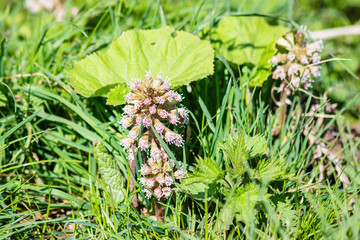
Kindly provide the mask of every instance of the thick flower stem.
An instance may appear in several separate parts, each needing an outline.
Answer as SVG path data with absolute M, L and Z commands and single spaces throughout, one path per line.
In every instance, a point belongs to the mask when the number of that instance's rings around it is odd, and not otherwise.
M 130 193 L 134 191 L 135 189 L 135 181 L 134 181 L 135 173 L 135 161 L 133 160 L 129 160 L 129 166 L 133 176 L 134 176 L 134 177 L 130 176 L 129 177 L 129 183 Z M 137 194 L 134 194 L 133 197 L 132 205 L 136 208 L 138 209 L 139 207 L 138 199 L 137 198 Z
M 287 98 L 286 89 L 283 89 L 281 93 L 280 104 L 281 102 L 280 113 L 280 127 L 279 132 L 281 133 L 286 120 L 286 114 L 287 116 L 286 112 L 287 108 L 286 110 L 286 100 Z
M 164 222 L 164 219 L 165 211 L 163 207 L 158 201 L 157 199 L 153 198 L 152 201 L 154 206 L 156 219 L 159 222 Z

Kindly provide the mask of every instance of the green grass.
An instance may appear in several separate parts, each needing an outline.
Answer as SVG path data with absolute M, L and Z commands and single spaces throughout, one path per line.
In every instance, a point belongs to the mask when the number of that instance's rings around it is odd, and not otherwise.
M 172 199 L 164 203 L 166 216 L 164 223 L 156 222 L 153 217 L 138 213 L 131 205 L 131 195 L 127 194 L 122 202 L 114 202 L 106 189 L 93 154 L 93 140 L 102 141 L 109 152 L 114 158 L 126 183 L 124 187 L 128 189 L 127 180 L 130 175 L 125 152 L 118 143 L 127 132 L 119 129 L 118 123 L 122 112 L 121 106 L 107 106 L 103 98 L 86 99 L 76 94 L 69 83 L 69 73 L 76 62 L 89 54 L 106 47 L 124 31 L 135 28 L 152 29 L 166 25 L 196 34 L 206 25 L 215 25 L 217 19 L 229 14 L 266 14 L 291 19 L 300 24 L 312 24 L 298 17 L 300 10 L 285 1 L 184 1 L 67 1 L 64 7 L 69 12 L 76 5 L 80 11 L 75 17 L 67 16 L 62 23 L 57 23 L 51 13 L 30 14 L 23 6 L 23 1 L 0 2 L 0 123 L 0 239 L 227 239 L 359 239 L 360 210 L 359 189 L 360 184 L 359 167 L 360 136 L 351 137 L 351 125 L 359 121 L 359 95 L 350 92 L 346 100 L 338 100 L 339 105 L 337 115 L 322 122 L 312 116 L 304 117 L 314 99 L 303 94 L 295 95 L 287 110 L 297 115 L 288 115 L 279 136 L 272 135 L 279 114 L 269 94 L 270 86 L 265 85 L 262 89 L 253 89 L 248 86 L 248 79 L 239 73 L 240 69 L 227 62 L 220 54 L 216 55 L 214 75 L 178 89 L 184 96 L 183 105 L 190 110 L 190 124 L 183 130 L 189 140 L 182 149 L 171 149 L 178 160 L 184 162 L 192 173 L 196 156 L 211 158 L 221 167 L 225 167 L 227 159 L 218 143 L 225 142 L 235 132 L 244 132 L 250 135 L 263 134 L 269 141 L 268 156 L 285 159 L 288 172 L 296 175 L 298 180 L 285 182 L 273 196 L 282 199 L 288 198 L 291 208 L 277 209 L 265 200 L 259 207 L 262 211 L 260 221 L 234 222 L 228 231 L 217 233 L 216 222 L 226 199 L 215 196 L 204 202 L 177 188 Z M 358 86 L 358 80 L 351 79 L 344 69 L 332 62 L 323 66 L 323 75 L 312 91 L 315 96 L 322 96 L 331 83 L 335 85 L 345 81 Z M 333 149 L 341 170 L 349 177 L 349 184 L 345 186 L 336 169 L 335 164 L 324 156 L 319 160 L 312 159 L 317 141 L 323 142 Z M 324 133 L 330 129 L 337 132 L 337 144 L 327 142 Z M 313 137 L 305 130 L 308 125 L 318 129 Z M 143 205 L 149 209 L 152 216 L 151 202 L 143 199 Z M 324 43 L 331 49 L 339 40 Z M 287 223 L 280 222 L 281 215 L 289 216 Z

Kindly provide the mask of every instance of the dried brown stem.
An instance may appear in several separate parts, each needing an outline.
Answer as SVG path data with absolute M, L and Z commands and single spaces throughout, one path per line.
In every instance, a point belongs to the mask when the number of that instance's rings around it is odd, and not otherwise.
M 360 35 L 360 25 L 352 25 L 354 26 L 349 26 L 333 28 L 316 31 L 310 33 L 311 37 L 315 39 L 331 39 L 345 36 L 352 35 Z

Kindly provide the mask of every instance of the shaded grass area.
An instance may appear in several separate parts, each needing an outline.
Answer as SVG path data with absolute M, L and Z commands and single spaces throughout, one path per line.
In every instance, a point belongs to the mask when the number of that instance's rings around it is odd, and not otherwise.
M 30 14 L 20 1 L 1 2 L 0 25 L 1 38 L 0 63 L 1 94 L 0 99 L 0 185 L 0 239 L 64 239 L 68 238 L 91 239 L 167 239 L 259 238 L 263 239 L 274 238 L 315 239 L 322 238 L 357 239 L 359 235 L 359 152 L 360 139 L 353 136 L 351 124 L 340 115 L 351 114 L 356 120 L 359 97 L 352 97 L 341 103 L 341 108 L 333 118 L 318 121 L 314 114 L 304 118 L 304 113 L 308 113 L 313 99 L 303 94 L 294 97 L 288 107 L 289 114 L 279 135 L 272 135 L 279 114 L 269 95 L 269 88 L 253 89 L 248 87 L 248 76 L 243 76 L 239 68 L 227 62 L 221 55 L 217 54 L 214 75 L 177 90 L 185 96 L 183 103 L 191 112 L 190 124 L 184 130 L 187 141 L 183 149 L 173 149 L 176 156 L 187 164 L 188 171 L 192 172 L 196 156 L 212 158 L 221 168 L 225 165 L 226 157 L 219 147 L 219 142 L 225 142 L 235 131 L 244 132 L 250 135 L 263 134 L 269 141 L 268 155 L 275 158 L 285 158 L 287 171 L 296 175 L 299 180 L 287 182 L 274 196 L 289 199 L 291 208 L 276 209 L 265 201 L 258 208 L 263 210 L 258 219 L 246 224 L 234 220 L 229 231 L 219 232 L 216 226 L 221 208 L 226 200 L 214 197 L 204 202 L 179 189 L 165 205 L 165 223 L 153 221 L 151 204 L 142 198 L 143 203 L 151 213 L 138 213 L 131 205 L 131 195 L 127 195 L 122 203 L 114 202 L 100 177 L 92 146 L 94 140 L 102 141 L 115 160 L 125 180 L 129 177 L 126 154 L 118 143 L 127 132 L 119 129 L 118 121 L 122 111 L 121 107 L 106 106 L 103 98 L 86 99 L 77 95 L 69 84 L 69 73 L 75 62 L 89 54 L 106 47 L 124 31 L 135 28 L 151 29 L 166 25 L 198 34 L 204 26 L 216 24 L 216 20 L 232 12 L 251 15 L 255 13 L 272 14 L 289 17 L 289 4 L 283 1 L 244 3 L 233 1 L 153 1 L 67 1 L 63 6 L 69 14 L 76 5 L 78 12 L 75 16 L 67 15 L 60 24 L 49 12 Z M 313 159 L 318 141 L 325 143 L 340 162 L 329 161 L 326 154 L 317 160 Z M 330 129 L 336 130 L 336 142 L 326 142 L 324 135 Z M 322 83 L 332 76 L 332 62 L 329 67 L 324 66 Z M 336 169 L 337 163 L 350 181 L 345 185 Z M 313 94 L 321 95 L 328 89 L 321 86 L 314 88 Z M 310 126 L 317 129 L 315 137 L 303 130 Z M 290 216 L 286 222 L 279 222 L 282 215 Z M 313 137 L 317 141 L 308 141 Z

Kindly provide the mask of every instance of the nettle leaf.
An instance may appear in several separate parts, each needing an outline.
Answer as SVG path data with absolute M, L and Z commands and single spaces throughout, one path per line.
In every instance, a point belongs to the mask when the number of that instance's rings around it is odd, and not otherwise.
M 214 195 L 217 188 L 216 186 L 218 181 L 224 177 L 225 173 L 217 164 L 213 159 L 209 158 L 205 158 L 203 159 L 200 157 L 196 159 L 198 164 L 195 164 L 195 168 L 194 173 L 190 174 L 189 173 L 189 177 L 181 180 L 180 188 L 185 191 L 189 191 L 195 198 L 202 199 L 206 200 L 205 195 L 206 190 L 208 198 Z
M 224 172 L 217 164 L 213 159 L 205 157 L 204 159 L 200 157 L 199 156 L 196 160 L 195 168 L 194 173 L 190 174 L 189 173 L 189 177 L 182 180 L 182 184 L 188 185 L 192 183 L 199 182 L 210 184 L 214 183 L 218 180 L 223 178 L 224 176 Z
M 220 220 L 222 224 L 222 229 L 228 230 L 233 221 L 234 217 L 235 217 L 237 221 L 241 221 L 247 223 L 249 223 L 256 213 L 257 212 L 255 208 L 256 204 L 260 202 L 261 198 L 259 192 L 261 186 L 250 183 L 240 188 L 229 198 L 227 200 L 225 204 L 220 212 Z
M 258 163 L 257 168 L 253 170 L 253 178 L 259 179 L 261 181 L 267 183 L 273 181 L 295 180 L 295 177 L 293 173 L 289 173 L 286 171 L 286 167 L 285 162 L 283 159 L 263 159 Z
M 274 41 L 288 31 L 286 27 L 269 25 L 262 17 L 243 17 L 229 16 L 221 19 L 217 27 L 212 29 L 211 38 L 217 50 L 229 61 L 240 65 L 245 64 L 249 64 L 257 67 L 256 71 L 253 76 L 250 86 L 262 86 L 262 83 L 266 80 L 270 73 L 271 66 L 268 62 L 275 52 L 274 45 Z
M 183 85 L 205 77 L 213 73 L 213 67 L 214 55 L 212 47 L 208 41 L 202 40 L 198 37 L 186 32 L 176 31 L 168 26 L 157 30 L 132 30 L 125 32 L 116 40 L 111 44 L 107 50 L 100 51 L 89 56 L 77 63 L 71 74 L 71 83 L 78 92 L 86 97 L 103 96 L 108 96 L 108 104 L 116 105 L 124 103 L 124 95 L 127 90 L 126 84 L 133 79 L 143 79 L 148 70 L 155 76 L 159 74 L 168 78 L 173 87 Z
M 212 196 L 216 195 L 217 187 L 215 183 L 213 184 L 206 184 L 202 182 L 192 182 L 194 183 L 186 184 L 182 184 L 178 185 L 181 190 L 184 191 L 190 192 L 192 196 L 193 197 L 197 199 L 204 200 L 209 200 Z M 207 195 L 206 193 L 207 190 Z
M 295 210 L 293 205 L 289 199 L 281 199 L 284 201 L 278 201 L 276 204 L 276 211 L 278 212 L 280 220 L 282 224 L 282 225 L 286 227 L 287 232 L 293 231 L 294 228 L 297 223 L 298 216 L 297 215 L 297 211 Z
M 100 141 L 94 144 L 94 157 L 98 163 L 103 180 L 114 201 L 119 202 L 123 200 L 125 195 L 124 179 L 119 170 L 117 166 L 115 161 L 111 155 L 107 153 L 107 151 Z
M 245 134 L 243 136 L 245 144 L 245 147 L 248 153 L 249 158 L 253 158 L 263 154 L 267 153 L 267 145 L 268 145 L 267 141 L 265 137 L 261 135 L 258 135 L 251 137 Z
M 248 150 L 246 149 L 246 145 L 244 140 L 244 134 L 239 133 L 229 138 L 226 142 L 222 143 L 219 144 L 221 149 L 224 150 L 230 160 L 230 161 L 233 167 L 229 169 L 238 175 L 242 175 L 246 170 L 246 166 L 247 166 L 246 162 L 248 159 Z

